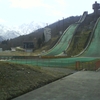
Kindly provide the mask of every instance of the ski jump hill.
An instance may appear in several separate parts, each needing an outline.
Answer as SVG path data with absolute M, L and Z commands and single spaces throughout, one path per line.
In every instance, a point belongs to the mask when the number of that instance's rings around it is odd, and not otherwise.
M 61 37 L 58 41 L 53 48 L 52 47 L 49 51 L 42 55 L 45 56 L 57 56 L 63 54 L 64 51 L 67 50 L 70 45 L 72 39 L 74 34 L 75 34 L 75 32 L 80 24 L 84 21 L 87 15 L 87 12 L 84 12 L 82 16 L 79 21 L 69 26 L 64 32 Z M 95 24 L 94 28 L 92 32 L 88 43 L 85 49 L 78 55 L 77 54 L 77 58 L 78 56 L 85 57 L 100 57 L 100 18 L 98 18 Z
M 58 41 L 53 48 L 52 48 L 47 52 L 44 54 L 42 55 L 47 56 L 56 56 L 61 54 L 66 50 L 67 50 L 70 45 L 72 38 L 75 33 L 75 32 L 80 24 L 84 21 L 88 13 L 86 12 L 84 12 L 82 16 L 79 20 L 79 21 L 69 26 L 64 32 L 61 37 Z
M 87 12 L 84 12 L 82 16 L 79 20 L 79 21 L 69 26 L 64 32 L 61 37 L 55 45 L 55 46 L 45 53 L 44 56 L 56 56 L 61 54 L 66 50 L 67 50 L 70 45 L 72 39 L 74 34 L 75 34 L 75 32 L 80 24 L 84 21 L 87 15 Z
M 88 57 L 100 57 L 100 16 L 97 20 L 97 21 L 91 34 L 91 35 L 90 39 L 86 47 L 78 56 L 81 55 L 79 56 Z

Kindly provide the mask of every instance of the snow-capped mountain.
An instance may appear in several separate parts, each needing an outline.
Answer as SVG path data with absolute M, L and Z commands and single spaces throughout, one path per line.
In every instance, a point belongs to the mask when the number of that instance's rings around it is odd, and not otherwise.
M 14 38 L 20 35 L 20 33 L 16 31 L 15 31 L 10 28 L 6 26 L 0 25 L 0 41 L 6 40 L 9 39 Z
M 9 26 L 1 25 L 0 23 L 0 41 L 1 41 L 14 38 L 20 36 L 21 35 L 25 35 L 30 33 L 40 28 L 43 28 L 45 25 L 45 23 L 40 23 L 42 22 L 38 23 L 37 23 L 33 21 L 33 22 L 26 24 L 26 23 L 19 26 L 7 27 Z
M 21 25 L 18 27 L 16 27 L 17 32 L 18 31 L 23 35 L 28 34 L 40 28 L 43 28 L 45 25 L 46 24 L 41 22 L 37 23 L 33 21 L 32 22 L 27 24 L 25 23 Z

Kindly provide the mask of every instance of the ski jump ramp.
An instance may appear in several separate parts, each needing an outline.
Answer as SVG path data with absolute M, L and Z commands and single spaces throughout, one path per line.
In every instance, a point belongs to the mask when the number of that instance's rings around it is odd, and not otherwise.
M 66 50 L 67 50 L 71 42 L 73 36 L 75 32 L 78 27 L 85 19 L 87 15 L 87 12 L 84 12 L 82 16 L 79 21 L 69 26 L 64 32 L 61 37 L 55 45 L 54 47 L 44 54 L 42 55 L 45 56 L 56 56 L 62 53 Z
M 92 33 L 91 32 L 91 36 L 87 46 L 78 56 L 89 57 L 100 57 L 100 17 L 99 17 L 95 25 Z

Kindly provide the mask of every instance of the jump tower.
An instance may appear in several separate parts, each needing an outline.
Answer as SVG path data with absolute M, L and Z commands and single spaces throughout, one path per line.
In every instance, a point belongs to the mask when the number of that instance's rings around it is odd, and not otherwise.
M 99 2 L 98 4 L 96 0 L 95 2 L 92 6 L 92 7 L 94 11 L 94 16 L 96 17 L 100 16 L 100 5 Z

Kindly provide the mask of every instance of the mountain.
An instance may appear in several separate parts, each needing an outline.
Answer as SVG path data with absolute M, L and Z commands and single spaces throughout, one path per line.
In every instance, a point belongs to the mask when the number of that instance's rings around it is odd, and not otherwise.
M 25 23 L 19 26 L 7 27 L 9 26 L 1 25 L 0 23 L 0 41 L 1 41 L 14 38 L 20 36 L 21 35 L 25 35 L 30 33 L 36 30 L 45 26 L 45 23 L 39 22 L 41 23 L 37 23 L 33 21 L 32 22 L 27 24 Z
M 12 47 L 19 47 L 17 46 L 23 47 L 23 42 L 28 41 L 33 41 L 34 43 L 35 49 L 39 48 L 38 47 L 37 42 L 40 37 L 42 40 L 43 36 L 44 29 L 42 28 L 47 26 L 47 25 L 43 23 L 38 23 L 32 22 L 28 24 L 23 24 L 18 27 L 14 27 L 16 28 L 12 27 L 12 29 L 13 29 L 20 33 L 20 36 L 17 37 L 13 39 L 9 40 L 8 44 L 6 46 L 5 43 L 1 43 L 0 46 L 2 48 L 4 49 L 2 50 L 8 50 Z M 52 47 L 56 42 L 58 38 L 60 38 L 61 35 L 58 33 L 61 32 L 63 33 L 64 31 L 65 30 L 72 24 L 77 22 L 80 18 L 80 16 L 70 16 L 70 17 L 62 19 L 63 20 L 59 20 L 53 23 L 48 25 L 49 28 L 51 28 L 52 32 L 51 31 L 52 38 L 58 37 L 55 39 L 54 40 L 52 44 Z M 51 48 L 51 44 L 50 47 L 48 48 Z M 24 30 L 27 29 L 27 31 Z
M 16 31 L 15 31 L 8 27 L 3 25 L 0 25 L 0 41 L 6 40 L 9 39 L 14 38 L 20 35 L 20 33 Z
M 4 39 L 1 35 L 0 37 L 0 41 L 3 41 Z
M 22 34 L 20 35 L 25 35 L 30 33 L 36 30 L 44 27 L 45 25 L 46 24 L 41 22 L 37 23 L 33 21 L 32 22 L 27 24 L 25 23 L 16 28 L 16 30 L 20 32 Z

